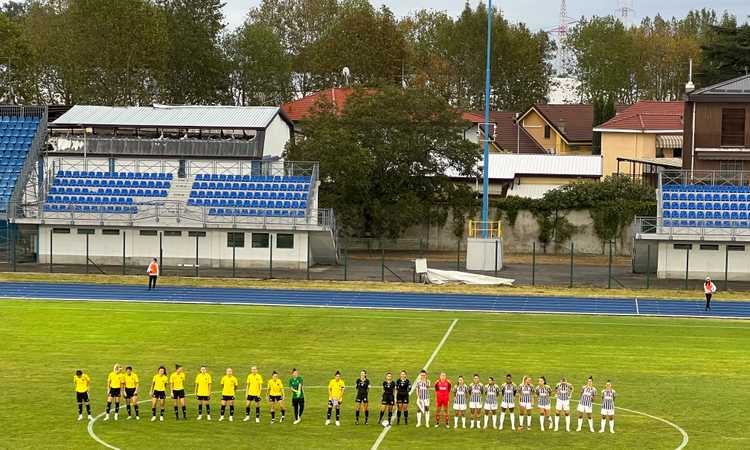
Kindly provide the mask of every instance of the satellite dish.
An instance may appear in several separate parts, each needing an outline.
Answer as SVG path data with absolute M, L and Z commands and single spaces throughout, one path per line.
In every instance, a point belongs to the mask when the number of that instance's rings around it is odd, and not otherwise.
M 344 67 L 342 70 L 342 75 L 343 75 L 345 79 L 345 83 L 348 87 L 349 83 L 350 74 L 350 70 L 348 67 Z

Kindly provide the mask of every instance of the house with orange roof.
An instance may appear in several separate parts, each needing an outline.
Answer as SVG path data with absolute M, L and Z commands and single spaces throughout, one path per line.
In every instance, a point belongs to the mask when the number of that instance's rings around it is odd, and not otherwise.
M 292 101 L 283 104 L 281 108 L 286 114 L 288 118 L 294 122 L 296 131 L 299 132 L 303 127 L 304 121 L 310 117 L 316 110 L 319 104 L 324 103 L 328 103 L 333 105 L 336 112 L 339 113 L 344 109 L 347 99 L 355 92 L 354 88 L 334 88 L 326 89 Z
M 640 176 L 651 176 L 661 169 L 678 169 L 682 166 L 683 128 L 684 101 L 640 101 L 623 110 L 606 122 L 595 127 L 592 131 L 601 133 L 602 177 L 617 173 L 622 173 Z

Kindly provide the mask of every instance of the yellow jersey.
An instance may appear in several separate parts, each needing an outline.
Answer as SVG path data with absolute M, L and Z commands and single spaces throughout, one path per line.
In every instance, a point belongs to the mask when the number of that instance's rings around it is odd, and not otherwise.
M 197 387 L 196 392 L 196 396 L 209 396 L 211 393 L 210 388 L 211 390 L 212 378 L 209 373 L 198 373 L 195 378 L 195 383 Z
M 161 375 L 157 373 L 157 374 L 153 376 L 152 380 L 153 386 L 153 390 L 156 391 L 165 391 L 166 389 L 166 384 L 168 381 L 168 377 L 165 375 Z
M 234 376 L 225 375 L 221 378 L 222 392 L 222 396 L 234 396 L 238 385 L 238 379 Z
M 131 389 L 136 388 L 136 387 L 139 383 L 139 378 L 137 374 L 133 372 L 129 375 L 126 372 L 123 376 L 124 381 L 125 385 L 126 388 Z
M 186 374 L 183 372 L 174 372 L 170 375 L 169 382 L 171 385 L 173 390 L 184 390 L 184 383 L 186 379 Z
M 337 380 L 335 378 L 330 381 L 328 385 L 329 393 L 329 399 L 333 400 L 334 399 L 339 401 L 339 402 L 343 401 L 343 393 L 345 385 L 343 379 Z
M 80 378 L 74 374 L 75 391 L 81 393 L 88 392 L 89 388 L 90 378 L 87 374 L 83 373 Z
M 121 388 L 121 386 L 124 382 L 124 374 L 112 371 L 108 374 L 107 381 L 109 388 Z
M 273 380 L 275 379 L 269 379 L 267 387 L 269 397 L 270 396 L 283 396 L 283 382 L 279 379 Z
M 246 382 L 247 386 L 247 395 L 259 397 L 261 395 L 261 391 L 263 382 L 263 377 L 259 374 L 252 374 L 252 373 L 247 376 Z

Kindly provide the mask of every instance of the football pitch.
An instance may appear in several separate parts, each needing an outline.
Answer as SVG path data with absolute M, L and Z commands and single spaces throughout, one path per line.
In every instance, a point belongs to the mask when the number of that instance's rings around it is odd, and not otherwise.
M 115 449 L 169 448 L 312 448 L 369 449 L 380 439 L 378 448 L 596 448 L 619 449 L 646 448 L 675 449 L 687 442 L 687 448 L 750 448 L 750 435 L 745 408 L 750 387 L 750 325 L 740 320 L 400 311 L 240 306 L 59 301 L 1 300 L 2 322 L 0 329 L 3 440 L 0 448 L 105 448 L 95 438 Z M 540 432 L 535 409 L 532 431 L 516 432 L 495 430 L 415 428 L 416 406 L 412 400 L 409 426 L 393 426 L 386 434 L 377 420 L 381 384 L 386 371 L 408 370 L 411 381 L 426 364 L 432 381 L 444 370 L 451 380 L 478 372 L 483 382 L 491 375 L 498 379 L 511 372 L 517 384 L 523 375 L 545 376 L 552 386 L 564 375 L 578 390 L 590 374 L 599 390 L 610 379 L 618 392 L 615 433 Z M 306 407 L 302 423 L 293 426 L 290 401 L 286 401 L 288 421 L 271 425 L 267 403 L 262 406 L 262 423 L 244 422 L 244 392 L 239 392 L 234 422 L 218 422 L 219 394 L 212 397 L 213 422 L 196 421 L 196 399 L 188 396 L 188 421 L 175 421 L 169 399 L 164 422 L 150 422 L 150 404 L 142 404 L 140 422 L 122 420 L 127 415 L 122 405 L 119 421 L 78 422 L 72 376 L 80 368 L 92 376 L 91 402 L 94 417 L 105 411 L 105 380 L 114 363 L 132 365 L 141 378 L 141 400 L 146 400 L 151 377 L 161 364 L 171 371 L 177 362 L 188 370 L 187 392 L 192 395 L 192 381 L 200 365 L 207 365 L 214 376 L 214 392 L 225 367 L 233 367 L 242 388 L 250 366 L 257 364 L 265 380 L 277 369 L 285 382 L 292 367 L 298 368 L 306 381 Z M 325 426 L 326 385 L 338 369 L 347 383 L 341 427 Z M 354 381 L 361 369 L 366 369 L 373 384 L 370 425 L 354 425 Z M 594 427 L 599 428 L 599 407 L 595 404 Z

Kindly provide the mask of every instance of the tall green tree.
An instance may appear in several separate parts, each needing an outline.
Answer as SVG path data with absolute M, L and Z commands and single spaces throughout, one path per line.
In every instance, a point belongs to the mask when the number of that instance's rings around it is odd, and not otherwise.
M 322 105 L 306 124 L 306 139 L 292 143 L 286 152 L 286 157 L 293 160 L 320 160 L 321 175 L 320 206 L 334 206 L 351 236 L 398 237 L 407 227 L 427 222 L 437 205 L 444 217 L 453 207 L 462 212 L 476 203 L 468 185 L 454 183 L 448 175 L 473 176 L 480 157 L 479 148 L 460 137 L 465 125 L 456 110 L 443 98 L 423 89 L 403 89 L 388 86 L 374 93 L 360 90 L 350 97 L 342 113 L 337 115 L 331 105 Z
M 723 25 L 714 27 L 712 39 L 702 47 L 703 53 L 703 59 L 698 75 L 698 79 L 701 85 L 706 86 L 730 79 L 747 73 L 750 69 L 750 25 L 746 24 L 739 26 L 726 20 Z

